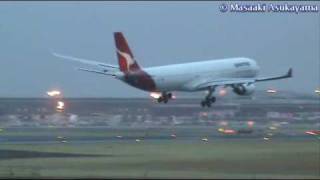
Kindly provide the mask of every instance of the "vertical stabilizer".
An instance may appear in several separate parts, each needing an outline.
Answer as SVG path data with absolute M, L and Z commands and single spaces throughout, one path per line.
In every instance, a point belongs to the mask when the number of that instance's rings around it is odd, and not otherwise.
M 125 38 L 121 32 L 115 32 L 114 35 L 115 42 L 116 46 L 116 50 L 118 59 L 119 66 L 121 71 L 124 72 L 136 71 L 140 69 L 139 65 L 137 64 Z

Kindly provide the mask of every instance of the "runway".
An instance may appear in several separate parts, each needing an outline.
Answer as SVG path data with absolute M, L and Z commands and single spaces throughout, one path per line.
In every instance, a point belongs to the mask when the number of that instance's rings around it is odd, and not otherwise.
M 173 141 L 194 142 L 201 141 L 201 139 L 206 138 L 212 141 L 213 140 L 251 140 L 264 141 L 264 137 L 266 136 L 266 132 L 255 132 L 248 134 L 225 135 L 220 133 L 214 128 L 200 128 L 198 127 L 194 128 L 191 127 L 187 128 L 164 128 L 160 129 L 150 128 L 141 129 L 131 128 L 118 129 L 106 128 L 11 128 L 5 130 L 8 132 L 2 132 L 0 138 L 0 144 L 48 144 L 61 143 L 62 141 L 66 141 L 65 143 L 79 144 L 86 143 L 97 143 L 120 142 L 133 142 L 138 139 L 146 142 L 159 141 Z M 273 134 L 272 139 L 281 140 L 289 140 L 293 139 L 298 140 L 306 140 L 316 138 L 303 132 L 292 135 L 279 132 Z M 88 132 L 92 132 L 91 136 Z

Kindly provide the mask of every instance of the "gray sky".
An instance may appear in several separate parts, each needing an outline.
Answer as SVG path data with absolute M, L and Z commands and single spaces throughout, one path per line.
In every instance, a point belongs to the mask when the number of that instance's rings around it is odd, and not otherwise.
M 0 97 L 43 97 L 46 91 L 51 88 L 60 88 L 66 97 L 144 97 L 147 93 L 129 86 L 120 81 L 108 77 L 74 70 L 77 67 L 85 67 L 85 65 L 73 62 L 66 62 L 51 55 L 50 50 L 64 54 L 115 64 L 117 63 L 114 45 L 113 31 L 122 31 L 125 35 L 134 54 L 140 65 L 145 67 L 170 64 L 241 56 L 255 59 L 261 68 L 260 76 L 276 75 L 285 73 L 292 66 L 295 74 L 293 79 L 259 83 L 257 89 L 272 87 L 280 89 L 311 94 L 316 87 L 320 86 L 319 72 L 320 64 L 320 42 L 319 31 L 320 13 L 295 14 L 291 13 L 220 13 L 219 8 L 220 2 L 58 2 L 0 2 Z M 313 4 L 320 6 L 320 2 L 307 2 Z M 289 2 L 297 4 L 300 2 Z

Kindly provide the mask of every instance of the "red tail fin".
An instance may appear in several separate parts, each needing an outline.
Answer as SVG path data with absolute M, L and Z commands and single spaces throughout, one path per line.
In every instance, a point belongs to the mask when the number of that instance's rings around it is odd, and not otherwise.
M 119 66 L 121 71 L 124 72 L 135 71 L 141 69 L 135 60 L 133 55 L 129 47 L 125 38 L 121 32 L 115 32 L 114 35 L 115 40 L 116 48 Z

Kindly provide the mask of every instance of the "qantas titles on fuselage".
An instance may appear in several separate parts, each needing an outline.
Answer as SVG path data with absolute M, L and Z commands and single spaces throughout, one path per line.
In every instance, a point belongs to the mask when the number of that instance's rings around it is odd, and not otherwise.
M 157 99 L 159 103 L 162 102 L 167 103 L 172 97 L 172 91 L 186 91 L 190 92 L 197 91 L 209 91 L 205 98 L 201 103 L 201 105 L 210 107 L 211 105 L 217 99 L 212 95 L 217 86 L 231 87 L 236 94 L 241 95 L 249 95 L 253 93 L 255 88 L 254 82 L 282 79 L 292 77 L 292 69 L 290 68 L 286 75 L 261 78 L 258 78 L 259 67 L 255 61 L 251 59 L 243 57 L 223 59 L 219 60 L 211 60 L 180 64 L 176 64 L 146 68 L 142 68 L 139 66 L 132 53 L 125 38 L 121 32 L 115 32 L 114 34 L 116 49 L 118 60 L 118 65 L 114 65 L 93 61 L 58 54 L 54 53 L 55 56 L 66 59 L 96 66 L 98 69 L 91 69 L 79 68 L 79 70 L 112 76 L 134 87 L 151 92 L 156 92 L 160 94 Z

